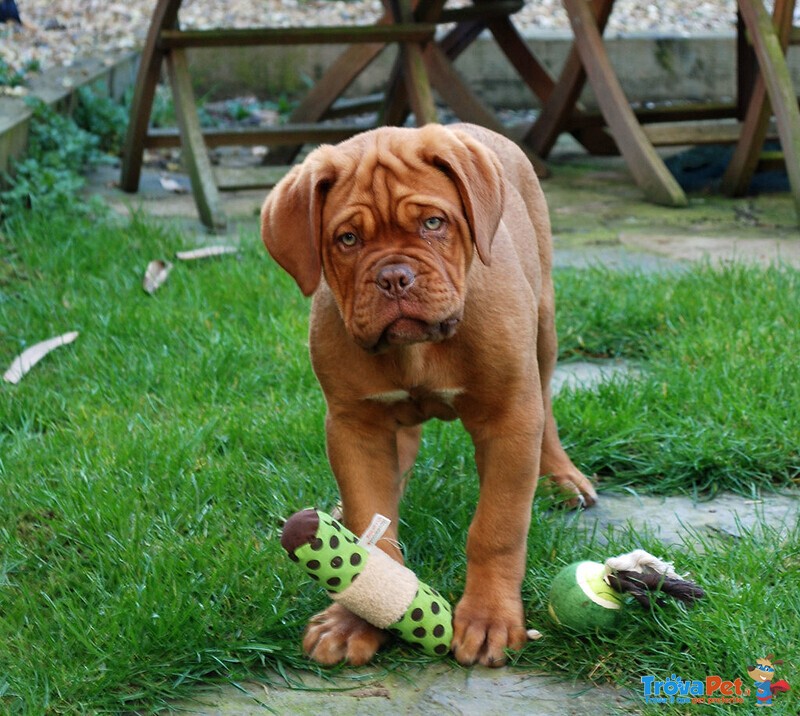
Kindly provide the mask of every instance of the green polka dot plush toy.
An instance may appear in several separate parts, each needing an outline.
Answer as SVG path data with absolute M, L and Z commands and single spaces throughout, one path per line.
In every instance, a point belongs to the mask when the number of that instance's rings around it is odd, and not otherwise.
M 306 509 L 292 515 L 284 525 L 281 542 L 292 560 L 300 564 L 310 577 L 326 589 L 332 599 L 373 625 L 391 632 L 408 642 L 419 645 L 429 655 L 444 655 L 449 652 L 452 635 L 452 610 L 448 602 L 434 590 L 420 581 L 411 570 L 395 561 L 374 545 L 364 544 L 356 536 L 328 514 L 312 509 Z
M 649 608 L 652 593 L 659 593 L 669 595 L 686 604 L 691 604 L 705 595 L 701 587 L 677 575 L 671 563 L 665 562 L 641 549 L 630 553 L 611 558 L 604 563 L 589 561 L 576 562 L 566 566 L 556 575 L 551 586 L 548 609 L 550 615 L 556 623 L 578 633 L 608 630 L 617 626 L 623 613 L 625 595 L 630 595 L 643 606 Z M 663 604 L 663 600 L 657 599 L 657 604 Z

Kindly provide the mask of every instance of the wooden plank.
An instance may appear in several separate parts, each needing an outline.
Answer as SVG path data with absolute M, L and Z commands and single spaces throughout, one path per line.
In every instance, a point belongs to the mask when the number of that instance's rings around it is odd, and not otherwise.
M 772 111 L 763 74 L 757 72 L 757 63 L 754 52 L 750 51 L 752 67 L 748 72 L 748 76 L 757 73 L 749 94 L 740 136 L 736 147 L 721 182 L 722 192 L 730 196 L 741 196 L 746 194 L 760 161 L 760 152 L 766 138 Z M 792 23 L 794 0 L 776 0 L 773 13 L 773 22 L 778 31 L 779 40 L 784 54 L 787 49 Z M 745 34 L 745 29 L 739 12 L 741 34 Z
M 416 23 L 429 23 L 450 22 L 442 19 L 446 0 L 401 0 L 397 2 L 390 0 L 390 6 L 399 10 L 400 14 L 395 15 L 395 19 L 405 22 L 412 21 Z M 450 11 L 455 14 L 463 13 L 468 15 L 474 10 L 470 6 Z M 498 0 L 495 4 L 497 9 L 504 5 L 509 5 L 503 0 Z
M 303 98 L 298 106 L 294 109 L 289 118 L 290 123 L 305 123 L 318 121 L 324 117 L 332 105 L 349 86 L 378 56 L 386 48 L 385 44 L 377 43 L 353 45 L 346 50 L 328 67 L 319 80 Z
M 205 145 L 210 148 L 224 146 L 288 146 L 300 144 L 336 143 L 373 127 L 353 124 L 322 125 L 311 123 L 305 124 L 287 125 L 271 128 L 254 128 L 208 129 L 202 131 Z M 153 149 L 181 146 L 181 133 L 174 129 L 153 129 L 146 138 L 145 147 Z
M 137 192 L 139 185 L 142 165 L 144 142 L 148 129 L 156 87 L 159 81 L 164 53 L 158 46 L 158 38 L 163 29 L 175 27 L 181 0 L 159 0 L 153 14 L 142 53 L 132 100 L 125 142 L 123 147 L 120 186 L 125 192 Z
M 760 0 L 738 0 L 739 8 L 746 26 L 750 34 L 775 117 L 782 147 L 786 160 L 786 166 L 797 214 L 800 222 L 800 111 L 798 111 L 797 98 L 780 41 L 770 18 Z
M 607 55 L 594 15 L 585 0 L 563 0 L 576 40 L 577 50 L 601 110 L 634 178 L 649 200 L 655 203 L 670 206 L 683 206 L 687 204 L 686 196 L 646 137 L 633 112 L 615 74 Z
M 439 94 L 461 120 L 482 125 L 494 131 L 503 131 L 502 125 L 493 112 L 465 83 L 442 50 L 436 44 L 427 46 L 422 56 L 431 82 Z
M 730 103 L 721 103 L 710 102 L 706 103 L 695 103 L 649 108 L 641 108 L 634 111 L 637 120 L 644 126 L 649 123 L 658 123 L 736 118 L 737 113 L 736 106 Z M 565 129 L 569 131 L 591 127 L 605 126 L 605 120 L 599 111 L 586 111 L 581 113 L 575 113 L 565 122 Z
M 401 23 L 390 25 L 379 24 L 344 27 L 323 26 L 311 27 L 263 28 L 200 30 L 166 30 L 160 33 L 159 44 L 161 49 L 222 47 L 299 45 L 308 44 L 339 44 L 348 45 L 361 43 L 424 42 L 434 38 L 436 26 L 430 23 Z
M 488 106 L 466 85 L 441 48 L 431 43 L 425 50 L 423 57 L 432 83 L 435 88 L 460 119 L 480 125 L 507 136 L 507 130 Z M 549 171 L 543 161 L 522 145 L 523 150 L 531 162 L 538 176 L 545 177 L 549 175 Z
M 216 184 L 220 191 L 234 191 L 259 188 L 273 187 L 291 170 L 291 166 L 259 166 L 238 168 L 216 167 L 213 170 Z
M 738 112 L 737 117 L 740 121 L 744 121 L 758 74 L 756 57 L 741 15 L 737 8 L 736 19 L 736 79 L 737 85 L 736 94 L 737 108 Z
M 658 123 L 643 125 L 643 131 L 648 140 L 655 146 L 678 146 L 702 144 L 734 144 L 738 139 L 741 131 L 739 122 L 732 120 L 728 122 L 710 121 L 667 123 Z
M 195 98 L 191 83 L 185 52 L 181 50 L 174 50 L 166 56 L 167 69 L 175 105 L 175 109 L 181 137 L 182 157 L 187 167 L 195 201 L 201 221 L 212 231 L 224 230 L 227 223 L 220 201 L 198 117 Z
M 402 69 L 402 83 L 398 80 L 397 85 L 403 84 L 416 122 L 417 126 L 438 122 L 438 117 L 427 71 L 422 56 L 421 44 L 407 42 L 400 45 L 399 64 L 394 69 Z M 444 5 L 444 0 L 386 0 L 395 23 L 406 23 L 421 19 L 421 15 L 438 16 Z M 395 97 L 395 112 L 397 107 L 399 97 Z

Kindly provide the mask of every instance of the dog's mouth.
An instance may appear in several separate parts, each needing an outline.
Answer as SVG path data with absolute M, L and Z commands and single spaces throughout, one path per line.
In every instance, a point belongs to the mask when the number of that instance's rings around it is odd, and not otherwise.
M 428 322 L 406 316 L 400 316 L 387 325 L 374 345 L 369 347 L 370 352 L 377 353 L 392 347 L 424 342 L 439 342 L 452 337 L 456 332 L 460 319 L 457 315 L 438 322 Z

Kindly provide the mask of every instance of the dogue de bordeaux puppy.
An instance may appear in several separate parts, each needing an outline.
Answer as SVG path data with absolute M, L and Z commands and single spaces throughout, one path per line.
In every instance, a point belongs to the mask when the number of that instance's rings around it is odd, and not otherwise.
M 392 526 L 380 546 L 399 562 L 404 558 L 396 546 L 399 505 L 405 478 L 415 461 L 424 420 L 459 418 L 473 439 L 481 492 L 466 542 L 467 566 L 465 591 L 455 610 L 452 650 L 460 664 L 504 665 L 507 649 L 519 649 L 527 639 L 520 591 L 526 564 L 526 542 L 536 481 L 541 474 L 586 506 L 593 504 L 597 493 L 562 449 L 552 411 L 549 385 L 557 356 L 550 223 L 544 196 L 529 161 L 513 142 L 482 127 L 462 125 L 373 129 L 334 146 L 320 146 L 288 174 L 267 197 L 261 212 L 262 238 L 271 255 L 295 280 L 304 294 L 313 296 L 310 323 L 310 358 L 327 402 L 326 431 L 328 457 L 339 487 L 345 524 L 358 535 L 378 512 L 392 519 Z M 368 662 L 388 636 L 336 604 L 312 618 L 302 642 L 307 655 L 323 664 Z

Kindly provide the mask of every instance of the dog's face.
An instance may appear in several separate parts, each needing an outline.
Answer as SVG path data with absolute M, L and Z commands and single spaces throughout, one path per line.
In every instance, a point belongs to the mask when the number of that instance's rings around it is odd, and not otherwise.
M 376 352 L 394 345 L 443 340 L 455 334 L 463 313 L 467 274 L 476 249 L 480 260 L 489 263 L 491 243 L 502 213 L 503 199 L 500 169 L 496 156 L 469 136 L 434 124 L 420 129 L 384 128 L 363 134 L 339 145 L 319 147 L 272 191 L 262 210 L 262 238 L 273 257 L 294 277 L 305 294 L 314 293 L 323 272 L 349 334 L 365 350 Z
M 353 156 L 338 159 L 340 179 L 330 187 L 323 206 L 321 226 L 321 255 L 323 272 L 337 302 L 349 333 L 365 349 L 378 350 L 389 345 L 441 340 L 454 334 L 463 312 L 465 276 L 473 253 L 471 234 L 456 187 L 440 169 L 413 157 L 411 165 L 390 151 L 371 151 L 363 159 Z

